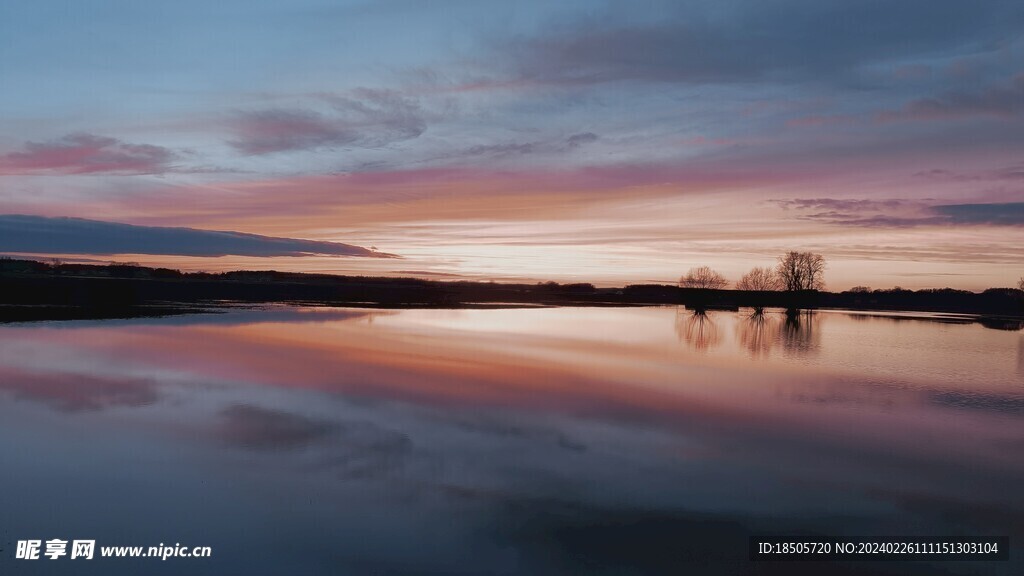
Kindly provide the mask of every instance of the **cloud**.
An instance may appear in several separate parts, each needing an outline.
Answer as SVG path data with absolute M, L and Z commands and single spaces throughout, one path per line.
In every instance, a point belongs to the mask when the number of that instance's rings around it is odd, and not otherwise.
M 239 137 L 229 143 L 245 154 L 255 155 L 290 150 L 303 150 L 350 144 L 359 139 L 359 132 L 341 123 L 337 123 L 316 112 L 305 110 L 289 110 L 274 109 L 246 113 L 240 116 L 233 126 Z
M 884 199 L 880 200 L 870 199 L 844 199 L 822 198 L 811 198 L 807 199 L 798 199 L 778 200 L 772 201 L 784 208 L 809 209 L 825 209 L 837 211 L 848 211 L 859 212 L 869 210 L 889 210 L 917 204 L 917 202 L 901 199 Z
M 79 374 L 26 372 L 14 369 L 6 368 L 0 371 L 0 389 L 10 392 L 17 398 L 43 403 L 57 410 L 69 412 L 94 411 L 116 406 L 138 407 L 153 404 L 159 397 L 156 384 L 148 379 L 115 377 L 101 377 Z
M 220 413 L 223 418 L 221 433 L 227 443 L 244 448 L 262 451 L 300 448 L 325 438 L 333 432 L 332 424 L 310 419 L 300 415 L 248 405 L 240 405 L 229 406 Z
M 430 157 L 429 161 L 453 160 L 463 166 L 466 162 L 482 159 L 492 166 L 498 161 L 507 160 L 514 160 L 526 157 L 532 157 L 553 158 L 599 140 L 599 136 L 591 132 L 586 132 L 572 135 L 566 138 L 555 138 L 541 139 L 523 142 L 514 141 L 490 144 L 480 144 L 468 147 L 457 149 Z
M 120 173 L 127 174 L 159 174 L 173 170 L 170 164 L 178 156 L 168 148 L 145 144 L 131 144 L 112 138 L 83 133 L 67 135 L 58 140 L 43 143 L 27 142 L 22 151 L 12 152 L 0 157 L 0 174 L 47 173 L 52 172 L 74 174 Z
M 757 81 L 818 81 L 848 77 L 850 73 L 877 62 L 931 56 L 954 47 L 971 46 L 981 53 L 1006 40 L 1012 40 L 1024 20 L 1014 2 L 1000 1 L 969 5 L 953 0 L 912 0 L 895 4 L 882 1 L 825 4 L 808 0 L 792 0 L 782 3 L 739 2 L 731 5 L 726 15 L 680 5 L 645 23 L 619 13 L 582 19 L 548 29 L 544 35 L 513 39 L 500 48 L 518 67 L 518 77 L 542 84 L 585 84 L 626 80 L 689 83 L 722 83 Z
M 477 145 L 457 152 L 452 155 L 459 157 L 477 157 L 481 156 L 496 157 L 523 155 L 534 153 L 538 148 L 538 143 L 530 142 L 525 143 L 512 143 L 485 145 Z
M 346 479 L 371 478 L 391 473 L 404 467 L 414 454 L 414 443 L 407 434 L 394 430 L 381 427 L 371 422 L 339 422 L 337 434 L 324 452 L 324 465 Z
M 416 138 L 427 129 L 426 117 L 417 101 L 390 90 L 356 89 L 346 96 L 324 95 L 320 98 L 328 107 L 323 111 L 308 109 L 274 109 L 244 112 L 238 115 L 230 124 L 237 137 L 228 143 L 246 155 L 259 155 L 287 151 L 310 150 L 348 146 L 376 147 Z
M 497 418 L 488 417 L 482 418 L 468 417 L 464 419 L 454 420 L 450 423 L 464 431 L 507 439 L 513 439 L 534 442 L 549 443 L 562 449 L 574 452 L 584 452 L 588 450 L 588 446 L 557 429 L 544 426 L 527 426 Z
M 934 204 L 924 200 L 884 199 L 886 200 L 814 198 L 808 199 L 776 200 L 775 203 L 787 209 L 795 209 L 801 212 L 800 219 L 847 226 L 900 228 L 933 225 L 939 226 L 968 225 L 1024 226 L 1024 202 L 961 204 Z
M 413 451 L 413 441 L 401 432 L 383 428 L 370 422 L 317 420 L 303 415 L 246 404 L 236 404 L 221 411 L 220 435 L 228 444 L 253 451 L 280 451 L 310 449 L 318 466 L 331 470 L 341 477 L 348 479 L 375 477 L 402 467 Z
M 950 91 L 938 96 L 918 99 L 906 104 L 901 110 L 880 113 L 879 120 L 916 120 L 949 119 L 977 116 L 1014 117 L 1024 113 L 1024 73 L 1013 78 L 1010 82 L 973 91 Z
M 597 141 L 599 139 L 598 135 L 591 132 L 580 133 L 572 135 L 566 139 L 567 147 L 574 148 Z
M 1024 226 L 1024 201 L 1015 203 L 961 204 L 940 205 L 934 206 L 933 210 L 942 216 L 946 217 L 954 224 L 985 224 L 1015 226 Z
M 146 254 L 200 256 L 216 256 L 233 255 L 262 257 L 324 255 L 339 256 L 390 257 L 394 256 L 351 245 L 332 242 L 263 236 L 229 231 L 217 231 L 182 228 L 142 226 L 75 218 L 54 218 L 24 215 L 0 215 L 0 244 L 6 251 L 16 253 L 81 254 Z

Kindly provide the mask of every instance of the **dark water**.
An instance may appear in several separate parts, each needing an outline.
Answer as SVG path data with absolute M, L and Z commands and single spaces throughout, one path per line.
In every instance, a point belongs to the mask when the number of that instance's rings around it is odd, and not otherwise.
M 272 309 L 157 319 L 20 324 L 0 327 L 0 574 L 17 574 L 1020 574 L 1024 566 L 1024 333 L 952 317 L 882 316 L 824 312 L 790 318 L 778 312 L 753 320 L 747 312 L 713 312 L 704 317 L 671 308 L 586 308 L 487 310 Z M 849 535 L 1003 535 L 1011 538 L 1011 562 L 786 564 L 748 562 L 747 539 L 751 533 Z M 212 558 L 14 560 L 17 539 L 95 539 L 98 546 L 210 545 Z

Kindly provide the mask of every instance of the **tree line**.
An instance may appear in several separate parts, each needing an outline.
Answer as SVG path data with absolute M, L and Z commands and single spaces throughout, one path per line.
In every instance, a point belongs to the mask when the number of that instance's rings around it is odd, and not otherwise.
M 755 267 L 745 274 L 735 285 L 736 290 L 759 292 L 776 291 L 784 290 L 794 292 L 821 290 L 825 288 L 824 277 L 826 262 L 821 253 L 790 251 L 780 256 L 775 267 Z M 723 275 L 707 266 L 701 266 L 690 269 L 679 281 L 679 286 L 683 288 L 708 289 L 725 289 L 730 283 Z

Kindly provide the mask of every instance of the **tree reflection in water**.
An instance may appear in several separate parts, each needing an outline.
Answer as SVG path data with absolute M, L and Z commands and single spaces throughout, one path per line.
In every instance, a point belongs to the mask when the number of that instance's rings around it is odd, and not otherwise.
M 680 340 L 689 344 L 691 348 L 703 352 L 719 344 L 721 340 L 721 335 L 718 327 L 705 310 L 690 310 L 680 307 L 676 310 L 675 328 Z
M 785 320 L 782 324 L 779 333 L 781 344 L 788 353 L 804 354 L 817 351 L 820 343 L 820 336 L 817 329 L 820 319 L 820 315 L 811 310 L 802 310 L 788 309 L 785 313 Z
M 777 316 L 767 315 L 763 309 L 757 309 L 737 324 L 737 338 L 742 347 L 746 349 L 752 357 L 767 357 L 776 342 L 779 320 Z

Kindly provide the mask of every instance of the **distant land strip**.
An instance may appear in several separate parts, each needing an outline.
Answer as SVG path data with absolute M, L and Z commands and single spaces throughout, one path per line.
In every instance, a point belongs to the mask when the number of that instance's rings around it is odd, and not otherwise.
M 57 306 L 72 318 L 117 316 L 117 312 L 146 306 L 150 313 L 180 313 L 219 303 L 282 303 L 348 306 L 406 307 L 580 306 L 677 305 L 697 310 L 725 310 L 777 308 L 796 310 L 824 308 L 889 311 L 921 311 L 972 314 L 987 317 L 995 324 L 1006 318 L 1006 329 L 1016 329 L 1024 315 L 1024 291 L 1012 288 L 994 288 L 979 292 L 951 289 L 848 291 L 769 292 L 685 288 L 666 284 L 637 284 L 614 288 L 600 288 L 588 283 L 561 284 L 554 282 L 528 284 L 331 275 L 270 271 L 240 271 L 219 273 L 189 272 L 124 264 L 97 265 L 52 263 L 3 258 L 0 262 L 0 321 L 17 321 L 17 317 L 27 318 L 23 307 Z M 47 319 L 62 315 L 56 309 L 42 314 Z

